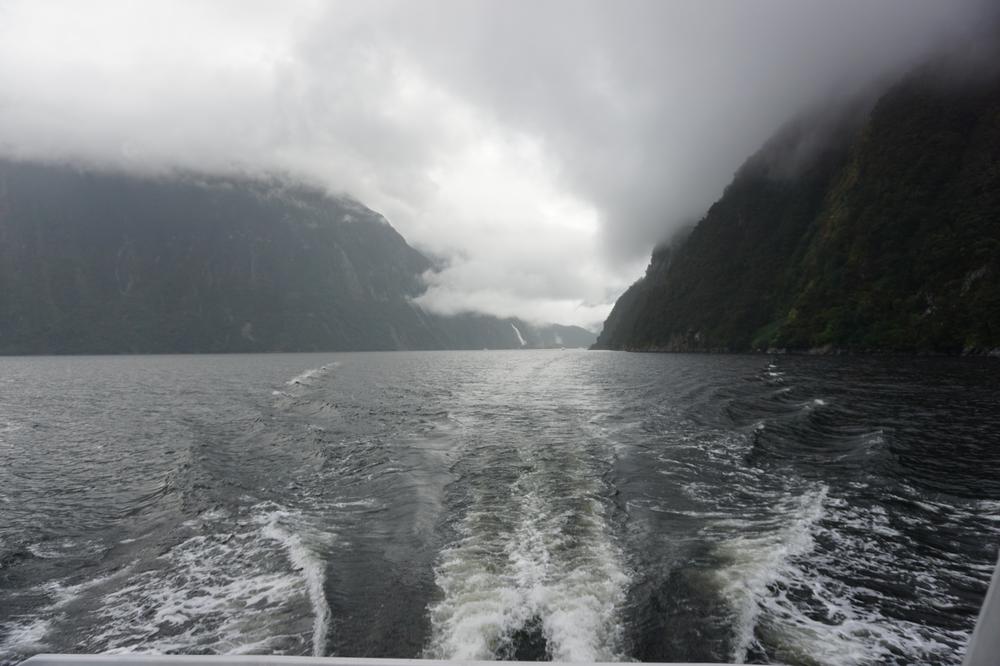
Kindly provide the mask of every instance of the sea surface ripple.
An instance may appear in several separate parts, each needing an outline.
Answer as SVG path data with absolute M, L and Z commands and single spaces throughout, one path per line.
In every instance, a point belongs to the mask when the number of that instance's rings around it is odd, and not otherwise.
M 270 654 L 585 661 L 723 661 L 795 664 L 960 664 L 1000 546 L 1000 369 L 995 359 L 836 358 L 635 354 L 573 351 L 484 352 L 0 358 L 0 664 L 15 664 L 39 652 Z

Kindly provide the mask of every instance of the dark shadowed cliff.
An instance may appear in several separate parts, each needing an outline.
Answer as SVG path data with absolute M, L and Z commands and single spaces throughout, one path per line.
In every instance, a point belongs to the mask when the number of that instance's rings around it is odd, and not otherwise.
M 319 191 L 274 180 L 204 179 L 193 176 L 144 178 L 58 166 L 0 161 L 0 353 L 218 352 L 472 348 L 521 348 L 514 323 L 528 346 L 584 346 L 593 340 L 583 329 L 534 327 L 523 322 L 473 315 L 448 318 L 426 313 L 410 300 L 424 291 L 420 275 L 432 265 L 406 242 L 381 216 L 353 201 L 328 197 Z
M 785 128 L 742 166 L 722 195 L 685 241 L 656 249 L 646 274 L 619 299 L 595 346 L 614 349 L 682 351 L 739 351 L 771 349 L 962 353 L 1000 348 L 1000 78 L 994 76 L 961 81 L 949 70 L 927 66 L 889 89 L 874 105 L 812 114 Z

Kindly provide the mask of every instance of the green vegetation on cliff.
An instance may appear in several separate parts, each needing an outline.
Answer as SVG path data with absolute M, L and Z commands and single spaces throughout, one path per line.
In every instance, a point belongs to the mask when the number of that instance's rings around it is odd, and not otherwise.
M 772 348 L 957 353 L 1000 348 L 1000 78 L 957 84 L 933 69 L 913 74 L 886 92 L 871 108 L 813 115 L 785 128 L 745 164 L 685 242 L 656 250 L 646 274 L 618 300 L 596 345 L 601 348 L 685 351 L 740 351 Z

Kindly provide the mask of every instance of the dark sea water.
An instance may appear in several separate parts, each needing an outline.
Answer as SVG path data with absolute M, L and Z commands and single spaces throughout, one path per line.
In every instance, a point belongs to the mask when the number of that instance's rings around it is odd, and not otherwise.
M 0 662 L 15 663 L 37 652 L 263 653 L 488 659 L 752 661 L 797 664 L 959 664 L 1000 545 L 1000 362 L 990 359 L 828 358 L 635 354 L 551 351 L 0 359 Z

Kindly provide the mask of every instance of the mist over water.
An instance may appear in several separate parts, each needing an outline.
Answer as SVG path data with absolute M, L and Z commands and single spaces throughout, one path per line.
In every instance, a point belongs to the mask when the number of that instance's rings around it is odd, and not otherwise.
M 1000 385 L 993 359 L 876 359 L 671 355 L 552 351 L 0 359 L 0 663 L 15 663 L 37 652 L 266 653 L 483 659 L 715 661 L 804 664 L 959 663 L 995 561 L 1000 535 Z

